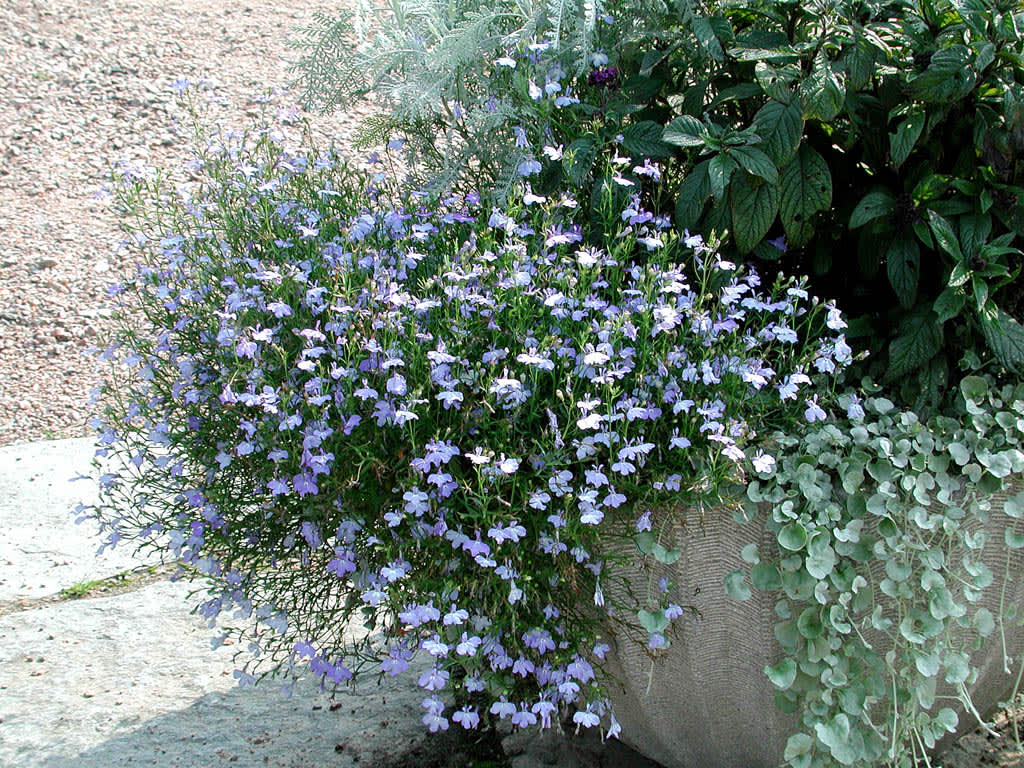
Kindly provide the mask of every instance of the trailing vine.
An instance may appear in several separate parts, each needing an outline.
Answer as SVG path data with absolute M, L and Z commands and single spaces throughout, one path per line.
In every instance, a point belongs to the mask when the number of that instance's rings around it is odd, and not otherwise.
M 775 535 L 778 550 L 767 553 L 749 545 L 742 554 L 751 567 L 727 580 L 733 596 L 747 597 L 746 576 L 756 589 L 778 594 L 776 635 L 782 651 L 781 662 L 764 670 L 777 689 L 778 706 L 799 716 L 800 730 L 789 738 L 784 757 L 793 768 L 886 763 L 898 766 L 928 764 L 927 752 L 960 725 L 953 702 L 981 721 L 970 692 L 978 672 L 970 654 L 993 641 L 1001 646 L 1004 671 L 1019 678 L 1021 658 L 1012 658 L 1006 636 L 1021 620 L 1006 594 L 1019 575 L 1012 566 L 1015 551 L 1024 547 L 1024 492 L 1020 480 L 1024 467 L 1024 384 L 997 388 L 990 379 L 970 375 L 962 381 L 955 416 L 938 415 L 925 422 L 880 396 L 845 395 L 846 419 L 809 425 L 800 436 L 776 434 L 776 465 L 747 487 L 744 509 L 747 520 L 761 519 Z M 991 553 L 1005 543 L 1006 558 Z

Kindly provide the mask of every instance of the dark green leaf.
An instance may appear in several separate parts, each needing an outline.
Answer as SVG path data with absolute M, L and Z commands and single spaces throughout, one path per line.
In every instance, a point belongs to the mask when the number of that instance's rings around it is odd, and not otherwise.
M 673 148 L 661 140 L 662 128 L 658 123 L 651 121 L 642 121 L 625 127 L 622 133 L 623 139 L 623 145 L 630 154 L 642 158 L 651 158 L 660 159 L 670 157 L 673 153 Z
M 585 137 L 572 142 L 563 154 L 562 163 L 564 171 L 572 183 L 577 186 L 582 186 L 586 180 L 594 163 L 598 147 L 597 139 L 590 137 Z
M 912 197 L 915 203 L 919 204 L 934 200 L 942 196 L 950 186 L 950 182 L 947 177 L 937 174 L 928 174 L 921 179 L 915 186 L 912 192 Z
M 722 152 L 712 158 L 708 167 L 708 171 L 711 187 L 711 192 L 714 198 L 720 201 L 724 194 L 727 185 L 734 171 L 738 168 L 738 164 L 729 154 Z
M 890 134 L 890 159 L 894 166 L 898 167 L 906 160 L 921 134 L 925 123 L 925 114 L 923 109 L 913 108 L 898 127 L 895 134 Z
M 894 381 L 909 375 L 933 358 L 941 346 L 941 328 L 934 314 L 929 308 L 924 307 L 907 316 L 900 324 L 897 336 L 889 344 L 889 368 L 887 374 L 889 380 Z
M 787 47 L 768 48 L 756 47 L 737 47 L 729 48 L 728 54 L 739 61 L 764 61 L 772 63 L 798 62 L 801 56 L 791 48 Z
M 974 67 L 977 72 L 982 73 L 995 59 L 996 47 L 990 42 L 986 42 L 979 47 L 975 58 Z
M 860 37 L 846 52 L 841 60 L 846 70 L 850 90 L 857 91 L 866 86 L 875 72 L 873 50 L 869 42 Z
M 761 95 L 763 89 L 756 83 L 744 82 L 732 87 L 721 90 L 715 97 L 708 106 L 709 110 L 720 106 L 725 103 L 732 101 L 740 101 Z
M 1015 319 L 992 303 L 989 303 L 985 312 L 979 317 L 984 335 L 989 347 L 1001 363 L 1009 369 L 1016 372 L 1024 371 L 1024 327 Z
M 794 157 L 780 172 L 780 218 L 784 226 L 789 244 L 794 247 L 803 246 L 813 234 L 812 218 L 815 213 L 826 209 L 831 205 L 832 193 L 832 181 L 828 167 L 819 153 L 807 144 L 802 144 Z
M 708 171 L 710 160 L 705 160 L 696 166 L 686 177 L 680 186 L 679 196 L 676 205 L 675 217 L 677 228 L 684 230 L 694 228 L 699 220 L 705 204 L 711 193 L 710 181 Z
M 708 137 L 707 129 L 701 121 L 691 115 L 683 115 L 674 119 L 665 127 L 661 139 L 667 143 L 683 147 L 702 147 Z
M 782 167 L 791 159 L 796 150 L 803 132 L 804 123 L 800 104 L 795 101 L 786 104 L 773 100 L 768 102 L 758 111 L 753 120 L 753 125 L 762 140 L 762 148 L 777 167 Z
M 911 226 L 920 243 L 930 250 L 935 247 L 928 225 L 920 219 L 916 219 Z
M 782 67 L 776 67 L 765 62 L 758 62 L 755 66 L 755 77 L 765 94 L 777 101 L 788 105 L 794 101 L 793 94 L 790 87 L 801 75 L 800 67 L 793 65 L 789 65 Z
M 964 97 L 973 88 L 976 78 L 974 71 L 970 66 L 971 52 L 966 46 L 959 44 L 935 52 L 926 70 L 910 82 L 910 92 L 912 96 L 925 102 L 938 103 L 955 101 Z
M 920 269 L 920 253 L 918 245 L 913 236 L 901 235 L 892 241 L 887 250 L 886 256 L 888 277 L 891 285 L 902 306 L 908 308 L 914 305 L 916 298 Z
M 935 200 L 929 204 L 929 208 L 939 214 L 947 218 L 969 213 L 973 211 L 975 207 L 972 202 L 964 199 L 948 199 L 946 200 Z
M 709 79 L 705 78 L 698 81 L 693 85 L 683 90 L 683 98 L 680 104 L 680 109 L 683 113 L 688 115 L 699 114 L 703 113 L 703 108 L 711 82 Z
M 778 185 L 760 182 L 747 174 L 742 174 L 733 181 L 730 198 L 732 218 L 732 228 L 737 248 L 741 253 L 746 254 L 762 241 L 775 219 L 778 211 L 779 195 Z
M 753 175 L 758 176 L 770 183 L 774 184 L 778 182 L 778 173 L 776 167 L 767 154 L 756 148 L 745 146 L 737 146 L 728 150 L 730 156 L 735 160 L 748 172 Z
M 952 287 L 946 287 L 935 301 L 933 307 L 940 323 L 943 323 L 959 315 L 966 303 L 966 296 L 964 292 Z
M 784 252 L 784 251 L 772 243 L 763 241 L 754 246 L 753 253 L 759 260 L 771 262 L 779 260 Z
M 984 310 L 988 301 L 989 291 L 988 285 L 982 277 L 975 276 L 972 281 L 972 292 L 975 299 L 976 308 L 980 311 Z
M 655 67 L 663 61 L 668 55 L 666 51 L 658 49 L 654 49 L 646 52 L 641 60 L 640 69 L 640 75 L 644 77 L 649 77 Z
M 711 205 L 706 211 L 701 221 L 701 232 L 708 235 L 715 233 L 720 236 L 724 236 L 731 226 L 731 206 L 726 201 L 722 201 L 718 204 Z
M 894 208 L 894 198 L 888 191 L 882 190 L 868 193 L 857 205 L 851 215 L 849 225 L 851 229 L 857 228 L 877 218 L 891 214 Z
M 992 225 L 991 217 L 986 214 L 968 214 L 960 217 L 959 222 L 961 246 L 964 254 L 968 257 L 977 256 L 981 249 L 986 243 L 991 233 Z
M 963 262 L 958 262 L 952 269 L 947 282 L 948 286 L 955 288 L 962 286 L 971 278 L 971 269 Z
M 929 227 L 936 240 L 939 247 L 948 254 L 958 261 L 962 261 L 963 257 L 958 241 L 949 222 L 942 216 L 935 212 L 930 210 L 928 213 L 928 221 Z
M 714 29 L 709 19 L 703 16 L 695 16 L 692 21 L 692 29 L 699 43 L 706 53 L 717 62 L 723 62 L 725 59 L 725 55 Z
M 839 75 L 833 71 L 830 63 L 823 58 L 818 61 L 812 74 L 802 83 L 800 91 L 803 102 L 803 116 L 807 119 L 812 119 L 827 122 L 833 119 L 839 114 L 845 99 L 845 87 Z

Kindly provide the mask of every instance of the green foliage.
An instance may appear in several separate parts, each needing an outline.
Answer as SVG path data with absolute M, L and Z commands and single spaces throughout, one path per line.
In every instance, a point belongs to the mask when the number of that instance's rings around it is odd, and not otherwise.
M 810 275 L 818 294 L 834 296 L 846 312 L 861 319 L 850 332 L 856 346 L 872 353 L 866 370 L 916 406 L 938 401 L 950 382 L 973 369 L 1024 371 L 1024 297 L 1016 238 L 1024 233 L 1021 156 L 1024 144 L 1024 12 L 1004 0 L 814 2 L 651 3 L 628 0 L 604 4 L 590 2 L 498 3 L 397 2 L 380 11 L 358 10 L 349 21 L 371 41 L 358 49 L 334 45 L 342 28 L 324 21 L 306 40 L 307 55 L 300 64 L 308 101 L 328 107 L 370 90 L 384 96 L 391 133 L 402 133 L 422 178 L 449 185 L 508 180 L 518 157 L 512 129 L 523 125 L 569 147 L 564 169 L 572 184 L 585 185 L 595 147 L 616 137 L 629 155 L 668 162 L 676 200 L 661 202 L 680 228 L 723 236 L 739 256 Z M 542 85 L 546 66 L 582 101 L 577 107 L 552 115 L 526 95 L 531 76 Z M 582 78 L 605 50 L 620 73 L 614 87 L 589 88 Z M 541 63 L 528 73 L 495 65 L 499 57 L 529 50 Z
M 678 147 L 684 175 L 675 206 L 677 225 L 707 233 L 727 230 L 737 254 L 761 260 L 781 258 L 763 239 L 786 237 L 782 268 L 810 272 L 819 293 L 836 296 L 844 309 L 862 318 L 856 329 L 860 345 L 873 353 L 870 370 L 910 402 L 936 401 L 959 365 L 969 370 L 990 362 L 994 370 L 1024 371 L 1024 329 L 1019 323 L 1020 267 L 1016 238 L 1024 233 L 1024 208 L 1021 204 L 1024 164 L 1024 15 L 1016 5 L 996 1 L 807 3 L 751 1 L 704 5 L 690 13 L 662 16 L 659 35 L 626 43 L 619 66 L 630 72 L 655 59 L 649 75 L 659 83 L 652 97 L 635 105 L 637 117 L 663 116 L 665 141 Z
M 780 706 L 799 715 L 800 730 L 790 738 L 784 757 L 793 768 L 842 765 L 911 764 L 910 756 L 958 728 L 957 714 L 941 702 L 958 699 L 966 712 L 972 710 L 968 688 L 976 673 L 968 655 L 987 642 L 999 642 L 1016 618 L 1011 605 L 999 616 L 978 603 L 1012 574 L 994 573 L 981 558 L 985 547 L 1023 547 L 1024 480 L 1024 385 L 997 388 L 990 379 L 970 375 L 961 382 L 956 417 L 937 416 L 926 423 L 882 397 L 845 396 L 849 418 L 809 427 L 799 436 L 777 434 L 776 466 L 746 488 L 746 517 L 776 533 L 776 550 L 744 552 L 753 586 L 778 596 L 776 635 L 785 654 L 780 662 L 764 671 L 777 690 Z M 727 593 L 744 600 L 749 594 L 741 570 L 727 579 Z M 981 524 L 992 515 L 1001 516 L 985 530 L 1003 529 L 998 541 L 987 542 Z M 991 496 L 1002 489 L 1009 493 L 1001 510 Z

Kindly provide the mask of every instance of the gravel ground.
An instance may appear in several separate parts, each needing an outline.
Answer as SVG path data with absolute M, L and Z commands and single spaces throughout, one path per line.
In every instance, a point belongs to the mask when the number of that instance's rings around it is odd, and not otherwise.
M 115 218 L 107 203 L 98 197 L 110 162 L 130 156 L 169 168 L 185 158 L 185 147 L 174 139 L 174 129 L 180 113 L 171 85 L 178 78 L 207 82 L 206 92 L 215 97 L 213 116 L 241 126 L 255 109 L 254 97 L 289 82 L 288 62 L 296 53 L 285 46 L 295 27 L 310 22 L 317 11 L 336 12 L 336 3 L 314 0 L 293 4 L 269 0 L 0 0 L 0 159 L 0 446 L 51 438 L 85 436 L 88 394 L 99 377 L 99 365 L 83 353 L 100 340 L 107 323 L 106 287 L 126 269 L 114 249 L 119 238 Z M 946 759 L 948 766 L 1024 766 L 1024 759 L 1013 743 L 1009 721 L 1000 721 L 1001 737 L 969 735 Z M 317 131 L 343 140 L 350 134 L 359 115 L 351 113 L 314 118 Z
M 126 268 L 113 249 L 119 239 L 114 214 L 107 202 L 97 198 L 111 161 L 130 157 L 173 168 L 185 158 L 185 148 L 172 133 L 181 114 L 171 84 L 179 78 L 207 82 L 206 93 L 217 98 L 211 116 L 241 126 L 256 108 L 251 98 L 290 82 L 289 63 L 297 54 L 285 45 L 297 26 L 310 23 L 317 11 L 335 12 L 338 4 L 317 0 L 294 3 L 255 0 L 0 0 L 0 205 L 0 441 L 0 445 L 89 434 L 86 425 L 88 396 L 99 377 L 99 365 L 83 351 L 96 344 L 107 322 L 106 288 Z M 343 141 L 357 122 L 351 113 L 315 118 L 317 129 Z

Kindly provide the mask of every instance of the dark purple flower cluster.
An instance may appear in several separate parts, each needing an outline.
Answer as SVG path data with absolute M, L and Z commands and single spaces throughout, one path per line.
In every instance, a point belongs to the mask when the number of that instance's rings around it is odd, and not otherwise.
M 588 75 L 588 83 L 592 86 L 602 88 L 611 88 L 616 87 L 619 83 L 619 69 L 615 66 L 603 66 L 591 70 Z
M 253 142 L 235 137 L 212 144 L 195 165 L 206 179 L 199 188 L 172 201 L 134 241 L 146 263 L 119 289 L 125 329 L 106 355 L 118 363 L 103 393 L 98 454 L 122 462 L 102 480 L 104 499 L 95 511 L 113 543 L 122 536 L 165 549 L 208 576 L 216 591 L 201 611 L 211 621 L 228 612 L 257 622 L 248 632 L 260 657 L 239 675 L 245 681 L 266 662 L 291 670 L 302 664 L 331 684 L 347 680 L 359 659 L 390 675 L 401 674 L 419 656 L 418 684 L 426 691 L 424 722 L 431 730 L 477 726 L 482 713 L 469 705 L 452 713 L 446 695 L 486 693 L 493 702 L 488 713 L 521 726 L 549 727 L 557 707 L 575 704 L 578 725 L 614 724 L 598 672 L 607 651 L 600 619 L 577 605 L 581 599 L 616 617 L 662 615 L 647 639 L 652 652 L 669 644 L 667 625 L 683 616 L 670 583 L 638 605 L 607 600 L 621 557 L 607 542 L 650 530 L 652 510 L 701 499 L 701 490 L 769 465 L 756 437 L 787 418 L 823 419 L 821 381 L 850 359 L 838 311 L 810 300 L 801 283 L 783 282 L 766 291 L 754 272 L 741 273 L 696 237 L 681 235 L 643 206 L 642 184 L 661 175 L 649 161 L 629 176 L 617 157 L 608 172 L 634 190 L 611 232 L 594 232 L 574 201 L 524 193 L 504 208 L 484 209 L 476 195 L 435 201 L 416 194 L 386 205 L 333 157 L 290 154 L 266 131 Z M 356 617 L 377 631 L 358 642 L 344 627 Z M 132 176 L 120 193 L 128 205 L 144 186 Z

